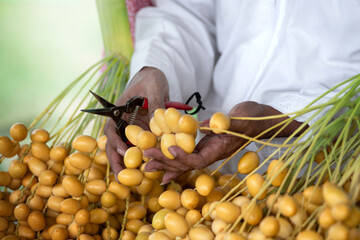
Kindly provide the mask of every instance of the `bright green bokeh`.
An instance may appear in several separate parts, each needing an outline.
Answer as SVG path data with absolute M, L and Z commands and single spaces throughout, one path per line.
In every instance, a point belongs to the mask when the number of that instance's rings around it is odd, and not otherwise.
M 101 59 L 103 50 L 101 34 L 95 1 L 83 0 L 0 0 L 0 124 L 0 135 L 8 135 L 9 127 L 16 122 L 21 122 L 28 124 L 75 78 L 96 62 Z

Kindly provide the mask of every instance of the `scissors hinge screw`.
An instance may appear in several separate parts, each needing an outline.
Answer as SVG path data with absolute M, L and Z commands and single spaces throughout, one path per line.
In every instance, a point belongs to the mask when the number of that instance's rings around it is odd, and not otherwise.
M 120 115 L 120 111 L 119 110 L 115 110 L 114 112 L 114 116 L 117 117 Z

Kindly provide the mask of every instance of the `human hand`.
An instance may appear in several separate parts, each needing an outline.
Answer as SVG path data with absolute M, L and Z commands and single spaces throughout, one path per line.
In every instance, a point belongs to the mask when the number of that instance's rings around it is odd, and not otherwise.
M 165 75 L 158 69 L 150 67 L 145 67 L 138 72 L 131 81 L 123 93 L 117 101 L 115 105 L 124 105 L 132 96 L 140 96 L 148 98 L 148 109 L 140 109 L 140 110 L 134 124 L 138 125 L 144 129 L 148 129 L 149 120 L 157 108 L 164 108 L 164 102 L 169 101 L 169 87 Z M 124 168 L 123 163 L 123 157 L 128 147 L 116 132 L 116 123 L 110 118 L 105 125 L 104 132 L 107 137 L 106 152 L 111 166 L 116 176 Z M 130 114 L 123 114 L 123 119 L 128 122 Z
M 202 131 L 206 134 L 197 145 L 193 153 L 189 154 L 185 153 L 180 147 L 174 146 L 169 147 L 169 151 L 176 158 L 172 160 L 165 157 L 160 149 L 151 148 L 145 151 L 144 155 L 152 160 L 147 163 L 145 170 L 147 171 L 164 170 L 163 183 L 166 183 L 186 172 L 195 169 L 200 169 L 206 167 L 214 162 L 228 157 L 243 145 L 249 140 L 228 134 L 214 134 L 209 131 Z M 229 131 L 241 133 L 250 137 L 254 137 L 270 127 L 285 119 L 286 117 L 268 120 L 231 120 Z M 279 111 L 269 106 L 248 101 L 238 104 L 232 108 L 228 115 L 231 117 L 259 117 L 282 114 Z M 287 128 L 283 130 L 279 136 L 283 136 L 291 134 L 301 123 L 294 121 Z M 205 127 L 209 126 L 209 119 L 202 122 L 201 126 Z M 262 138 L 268 138 L 275 130 L 262 136 Z

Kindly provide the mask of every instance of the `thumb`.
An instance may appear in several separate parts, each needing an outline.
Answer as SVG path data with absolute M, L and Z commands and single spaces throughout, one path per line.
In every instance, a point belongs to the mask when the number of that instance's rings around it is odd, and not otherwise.
M 199 128 L 200 128 L 200 132 L 204 134 L 209 134 L 212 132 L 209 130 L 202 129 L 202 127 L 209 127 L 209 125 L 210 119 L 205 119 L 207 120 L 203 120 L 200 125 Z

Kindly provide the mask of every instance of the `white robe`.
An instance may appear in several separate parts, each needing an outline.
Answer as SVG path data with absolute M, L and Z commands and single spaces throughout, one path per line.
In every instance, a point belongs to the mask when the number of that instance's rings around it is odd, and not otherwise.
M 193 92 L 197 91 L 201 93 L 206 111 L 199 113 L 199 119 L 204 120 L 217 111 L 227 113 L 235 104 L 249 100 L 269 105 L 283 113 L 290 113 L 301 109 L 334 85 L 359 73 L 360 73 L 360 0 L 158 0 L 155 7 L 143 8 L 136 16 L 136 39 L 135 50 L 131 63 L 131 77 L 144 66 L 151 66 L 162 70 L 167 78 L 170 88 L 170 100 L 185 102 Z M 310 115 L 305 115 L 296 119 L 304 122 Z M 326 96 L 322 101 L 328 101 Z M 320 115 L 310 123 L 311 125 Z

